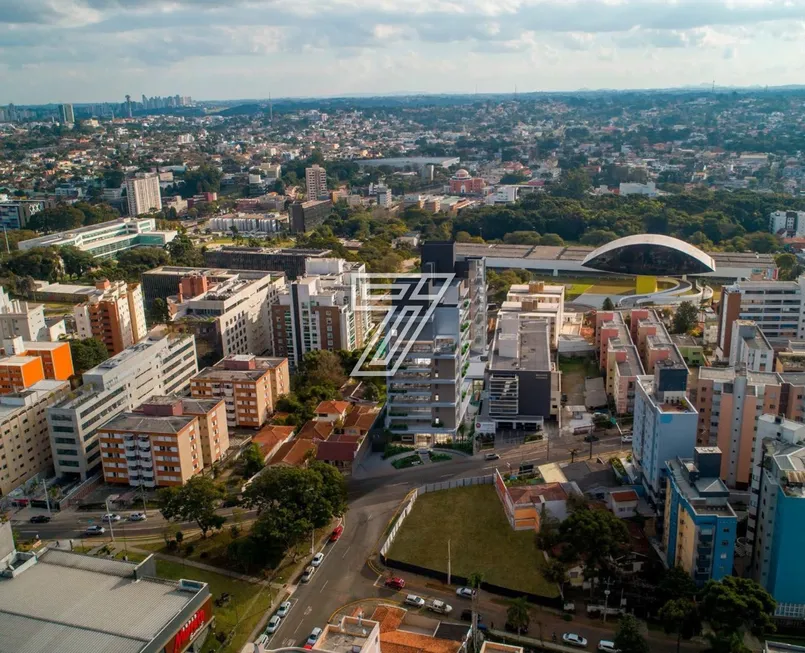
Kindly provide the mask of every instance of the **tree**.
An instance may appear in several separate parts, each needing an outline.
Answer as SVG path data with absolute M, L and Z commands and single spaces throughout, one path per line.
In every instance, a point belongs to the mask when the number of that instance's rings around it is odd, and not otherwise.
M 243 473 L 245 478 L 250 478 L 264 468 L 264 460 L 257 443 L 253 443 L 244 450 L 240 458 L 243 464 Z
M 109 355 L 108 351 L 101 340 L 94 338 L 88 338 L 83 340 L 73 339 L 69 341 L 75 375 L 80 375 L 108 359 Z
M 679 653 L 681 642 L 683 636 L 688 639 L 698 632 L 697 613 L 696 604 L 689 598 L 677 598 L 669 601 L 660 609 L 658 616 L 661 621 L 666 632 L 670 634 L 677 633 L 677 653 Z
M 602 306 L 602 310 L 607 311 L 609 311 L 614 310 L 615 306 L 611 298 L 610 297 L 606 297 L 603 302 Z
M 559 560 L 552 557 L 542 569 L 541 572 L 544 578 L 549 581 L 562 586 L 566 579 L 566 569 L 564 564 Z
M 161 298 L 156 298 L 153 302 L 150 308 L 149 313 L 150 320 L 152 324 L 169 324 L 171 321 L 170 311 L 166 301 Z
M 529 605 L 525 597 L 519 597 L 510 600 L 507 610 L 507 623 L 509 627 L 515 629 L 518 635 L 528 631 L 530 623 L 530 614 Z
M 564 546 L 563 557 L 568 560 L 583 560 L 589 577 L 593 577 L 601 568 L 605 566 L 610 558 L 617 556 L 628 541 L 628 533 L 624 523 L 610 512 L 591 509 L 585 506 L 572 511 L 559 528 L 559 540 Z
M 650 648 L 647 641 L 640 632 L 638 620 L 633 616 L 628 614 L 621 617 L 614 639 L 615 648 L 621 653 L 650 653 Z
M 696 595 L 697 587 L 690 575 L 681 566 L 676 566 L 665 571 L 663 576 L 658 586 L 658 594 L 661 601 L 666 602 L 679 598 L 692 599 Z
M 204 265 L 204 260 L 202 252 L 196 248 L 191 239 L 186 234 L 180 233 L 168 244 L 167 248 L 171 261 L 173 265 L 191 267 L 200 267 Z
M 79 249 L 74 246 L 64 246 L 60 248 L 60 255 L 64 265 L 65 273 L 70 276 L 81 277 L 97 265 L 94 257 L 89 253 Z
M 698 324 L 698 311 L 695 305 L 689 301 L 683 301 L 679 306 L 674 314 L 672 326 L 675 334 L 684 334 L 689 332 Z
M 158 499 L 163 517 L 168 520 L 180 522 L 192 521 L 196 523 L 205 538 L 210 530 L 221 528 L 225 522 L 224 517 L 215 513 L 217 505 L 224 495 L 223 490 L 215 485 L 210 478 L 203 476 L 195 476 L 189 480 L 182 486 L 174 486 L 161 489 L 158 494 Z
M 701 618 L 709 623 L 717 633 L 738 633 L 746 629 L 758 637 L 765 632 L 773 632 L 775 628 L 772 618 L 777 603 L 767 591 L 751 579 L 728 576 L 719 581 L 708 581 L 699 594 L 698 603 Z
M 336 390 L 342 386 L 347 380 L 340 357 L 334 352 L 327 350 L 315 350 L 305 354 L 301 363 L 296 383 L 301 386 L 329 386 Z
M 793 254 L 787 253 L 776 255 L 775 262 L 780 271 L 779 276 L 781 280 L 795 280 L 803 273 L 803 266 L 799 264 L 798 260 Z
M 542 235 L 540 244 L 544 246 L 563 246 L 564 242 L 563 238 L 557 234 L 553 233 L 547 233 Z

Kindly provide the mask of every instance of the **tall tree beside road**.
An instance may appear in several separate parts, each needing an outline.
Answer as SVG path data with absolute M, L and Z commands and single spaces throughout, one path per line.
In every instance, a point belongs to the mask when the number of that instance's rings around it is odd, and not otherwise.
M 520 597 L 509 600 L 509 606 L 507 609 L 507 623 L 510 628 L 514 628 L 518 635 L 527 632 L 530 622 L 530 607 L 525 597 Z
M 75 375 L 79 375 L 107 360 L 109 356 L 108 351 L 102 342 L 94 337 L 81 340 L 77 339 L 73 339 L 69 341 Z
M 701 618 L 709 623 L 717 633 L 739 633 L 746 629 L 758 637 L 766 632 L 773 632 L 775 628 L 772 618 L 777 603 L 767 591 L 751 579 L 728 576 L 720 581 L 708 581 L 699 594 L 698 605 Z
M 620 620 L 614 639 L 615 648 L 621 653 L 650 653 L 650 647 L 645 637 L 640 633 L 639 624 L 636 618 L 631 615 L 624 615 Z
M 697 633 L 699 629 L 696 604 L 689 598 L 677 598 L 669 601 L 660 609 L 658 616 L 662 623 L 664 628 L 667 633 L 675 633 L 677 636 L 677 653 L 680 651 L 681 642 L 682 636 L 688 639 Z
M 673 332 L 677 334 L 684 334 L 689 332 L 696 326 L 698 319 L 698 311 L 695 305 L 689 301 L 683 301 L 679 306 L 676 311 L 673 318 Z
M 219 502 L 223 497 L 223 490 L 216 486 L 210 478 L 203 476 L 195 476 L 189 480 L 182 486 L 175 486 L 161 489 L 158 494 L 160 510 L 164 518 L 172 521 L 183 522 L 191 521 L 196 523 L 205 538 L 210 530 L 220 529 L 225 522 L 224 516 L 217 515 L 215 511 Z
M 678 598 L 691 599 L 696 595 L 697 587 L 690 575 L 681 566 L 676 566 L 665 571 L 663 576 L 658 585 L 658 591 L 659 597 L 664 603 Z
M 563 559 L 583 561 L 586 567 L 587 578 L 593 578 L 608 562 L 610 558 L 618 555 L 628 541 L 628 533 L 624 523 L 610 512 L 586 507 L 573 511 L 559 526 L 559 542 L 564 545 Z

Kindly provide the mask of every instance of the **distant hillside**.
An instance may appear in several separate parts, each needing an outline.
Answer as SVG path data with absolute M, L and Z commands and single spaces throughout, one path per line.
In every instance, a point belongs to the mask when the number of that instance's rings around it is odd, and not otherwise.
M 268 113 L 268 108 L 266 104 L 249 103 L 247 104 L 242 104 L 227 108 L 215 114 L 225 117 L 229 117 L 262 113 Z

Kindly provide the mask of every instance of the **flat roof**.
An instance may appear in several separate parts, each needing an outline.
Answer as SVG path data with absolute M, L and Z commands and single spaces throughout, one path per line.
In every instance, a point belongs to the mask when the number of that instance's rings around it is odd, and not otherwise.
M 177 434 L 189 425 L 196 417 L 191 415 L 171 416 L 153 416 L 140 413 L 121 413 L 99 427 L 99 430 L 108 431 L 129 431 L 144 434 L 156 433 L 167 434 Z
M 518 315 L 519 358 L 502 357 L 499 353 L 499 332 L 495 340 L 495 347 L 489 368 L 491 372 L 500 371 L 551 371 L 549 335 L 549 325 L 546 320 Z
M 92 557 L 70 552 L 50 549 L 46 551 L 35 564 L 12 578 L 0 577 L 0 653 L 137 653 L 153 640 L 201 593 L 206 591 L 206 584 L 200 583 L 196 592 L 180 589 L 179 583 L 146 577 L 136 579 L 137 564 Z

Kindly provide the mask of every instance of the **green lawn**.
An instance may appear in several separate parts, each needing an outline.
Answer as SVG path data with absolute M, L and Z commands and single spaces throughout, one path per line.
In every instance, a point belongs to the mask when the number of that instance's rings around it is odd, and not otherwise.
M 157 574 L 161 577 L 176 580 L 184 578 L 208 583 L 213 599 L 225 592 L 231 595 L 230 603 L 220 607 L 213 605 L 216 622 L 215 631 L 228 633 L 237 624 L 235 635 L 227 647 L 221 649 L 221 653 L 238 653 L 246 643 L 248 636 L 271 605 L 270 593 L 265 587 L 245 582 L 219 574 L 162 560 L 157 560 Z M 203 649 L 205 653 L 216 649 L 218 642 L 210 635 Z
M 536 548 L 534 531 L 515 531 L 510 527 L 493 485 L 485 485 L 420 494 L 413 509 L 401 528 L 389 554 L 391 558 L 445 572 L 447 571 L 447 540 L 451 539 L 452 573 L 463 577 L 476 572 L 481 573 L 486 581 L 493 584 L 548 597 L 558 597 L 558 588 L 541 577 L 540 568 L 545 564 L 542 552 Z

